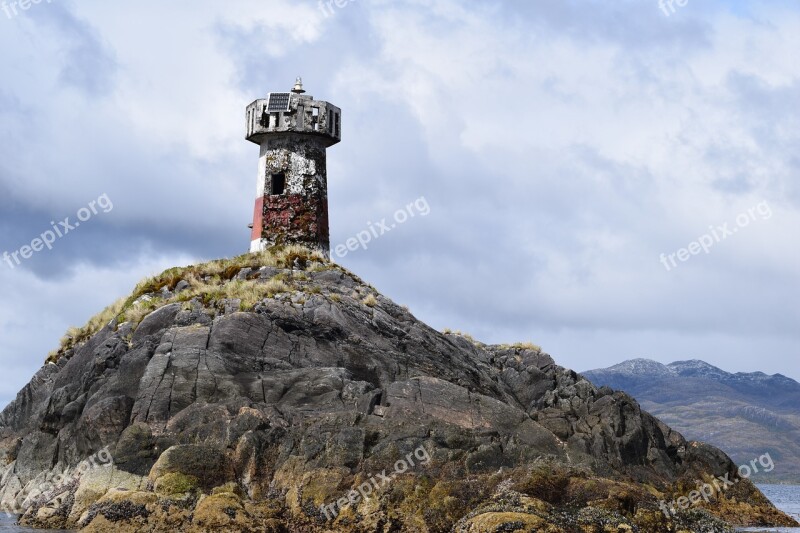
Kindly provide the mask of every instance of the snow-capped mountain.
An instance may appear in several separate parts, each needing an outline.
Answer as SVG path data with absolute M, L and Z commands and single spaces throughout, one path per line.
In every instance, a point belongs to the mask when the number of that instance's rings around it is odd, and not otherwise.
M 737 462 L 747 462 L 768 452 L 781 459 L 768 479 L 777 480 L 800 481 L 800 383 L 780 374 L 768 375 L 762 372 L 744 373 L 731 373 L 700 360 L 677 361 L 666 365 L 649 359 L 633 359 L 611 367 L 583 372 L 584 376 L 598 386 L 605 386 L 626 391 L 637 399 L 643 407 L 683 433 L 687 438 L 706 441 L 727 451 Z

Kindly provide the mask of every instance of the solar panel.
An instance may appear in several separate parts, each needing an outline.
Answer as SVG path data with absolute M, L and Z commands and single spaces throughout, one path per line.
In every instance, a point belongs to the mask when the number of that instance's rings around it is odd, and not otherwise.
M 280 112 L 284 112 L 289 111 L 290 97 L 290 93 L 269 93 L 267 109 L 267 113 Z

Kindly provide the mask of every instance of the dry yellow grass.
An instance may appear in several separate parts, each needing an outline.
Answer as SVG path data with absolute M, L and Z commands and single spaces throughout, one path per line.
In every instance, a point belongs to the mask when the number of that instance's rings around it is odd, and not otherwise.
M 374 307 L 378 304 L 378 300 L 377 299 L 373 294 L 368 294 L 362 301 L 363 304 L 369 307 Z
M 452 335 L 461 337 L 465 339 L 474 344 L 478 345 L 482 344 L 469 334 L 458 330 L 453 330 L 449 328 L 445 328 L 443 331 L 443 334 L 448 335 Z
M 520 342 L 512 344 L 504 344 L 499 347 L 502 349 L 527 350 L 531 351 L 542 352 L 542 348 L 538 345 L 531 342 Z
M 272 297 L 277 294 L 290 291 L 290 287 L 283 281 L 279 279 L 271 279 L 266 283 L 261 285 L 267 297 Z
M 134 324 L 138 324 L 148 315 L 157 309 L 162 306 L 163 300 L 160 298 L 152 298 L 145 300 L 139 300 L 130 306 L 117 316 L 120 323 L 129 322 Z
M 59 349 L 49 352 L 46 362 L 56 362 L 59 356 L 69 348 L 84 342 L 114 320 L 122 310 L 126 302 L 126 298 L 121 298 L 90 319 L 85 326 L 81 328 L 73 327 L 68 328 L 67 332 L 61 340 Z
M 265 282 L 256 279 L 240 280 L 233 279 L 243 268 L 251 268 L 254 272 L 263 267 L 312 269 L 316 271 L 334 267 L 320 252 L 295 245 L 275 248 L 270 250 L 186 267 L 171 268 L 158 275 L 143 280 L 137 284 L 131 296 L 119 300 L 94 317 L 82 328 L 70 328 L 62 340 L 60 348 L 48 355 L 47 362 L 55 362 L 70 349 L 84 342 L 114 320 L 119 324 L 129 322 L 136 326 L 151 312 L 169 303 L 184 302 L 184 309 L 190 309 L 192 300 L 198 300 L 206 307 L 213 308 L 222 300 L 240 299 L 240 310 L 250 310 L 264 299 L 292 290 L 290 282 L 309 280 L 308 276 L 302 272 L 295 274 L 281 274 Z M 158 295 L 164 288 L 172 292 L 181 281 L 186 281 L 190 286 L 181 292 L 166 299 Z M 142 300 L 142 296 L 150 297 Z
M 528 350 L 542 353 L 542 347 L 531 342 L 520 342 L 512 344 L 503 344 L 498 346 L 499 349 L 504 350 Z M 458 330 L 453 330 L 449 328 L 446 328 L 441 332 L 446 335 L 452 335 L 461 337 L 478 346 L 486 346 L 482 343 L 474 339 L 471 335 Z

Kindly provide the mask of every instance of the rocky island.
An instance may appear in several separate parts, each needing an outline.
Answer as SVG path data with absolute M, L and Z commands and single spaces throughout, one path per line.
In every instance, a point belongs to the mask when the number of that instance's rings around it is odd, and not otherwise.
M 85 531 L 378 532 L 723 532 L 735 525 L 798 525 L 771 505 L 723 452 L 699 442 L 690 442 L 645 411 L 627 394 L 594 386 L 579 374 L 559 366 L 534 344 L 484 345 L 463 334 L 437 332 L 322 254 L 297 246 L 279 246 L 257 253 L 169 271 L 139 284 L 131 296 L 110 306 L 81 329 L 74 329 L 0 416 L 0 499 L 4 509 L 21 513 L 20 522 L 32 527 L 75 528 Z M 727 478 L 731 485 L 687 506 L 677 505 L 701 483 Z

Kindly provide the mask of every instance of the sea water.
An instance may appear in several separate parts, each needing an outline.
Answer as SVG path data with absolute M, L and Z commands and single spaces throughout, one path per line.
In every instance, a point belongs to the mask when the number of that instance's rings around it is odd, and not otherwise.
M 774 505 L 800 522 L 800 485 L 764 485 L 758 484 L 757 486 L 767 498 L 771 500 Z M 753 532 L 796 533 L 800 532 L 800 528 L 746 528 L 739 531 Z
M 23 527 L 16 525 L 16 517 L 5 513 L 0 513 L 0 533 L 41 533 L 45 531 L 65 533 L 70 533 L 64 530 L 37 530 Z

